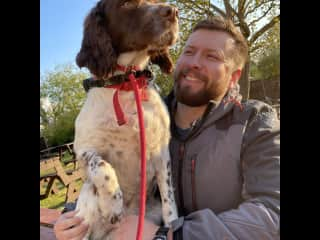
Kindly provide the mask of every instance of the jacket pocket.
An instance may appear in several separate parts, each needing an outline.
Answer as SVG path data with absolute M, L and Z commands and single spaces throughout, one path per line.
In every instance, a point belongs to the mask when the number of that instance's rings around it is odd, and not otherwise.
M 193 211 L 195 211 L 199 208 L 197 206 L 197 202 L 196 191 L 197 193 L 196 184 L 196 175 L 195 177 L 196 171 L 196 157 L 194 157 L 196 156 L 192 157 L 191 162 L 191 178 L 192 194 L 192 205 Z

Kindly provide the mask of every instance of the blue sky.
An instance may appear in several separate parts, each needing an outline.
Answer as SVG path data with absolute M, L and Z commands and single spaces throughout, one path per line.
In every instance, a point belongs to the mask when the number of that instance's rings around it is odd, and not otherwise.
M 47 71 L 53 70 L 56 65 L 70 63 L 75 63 L 75 59 L 76 55 L 80 49 L 81 45 L 83 26 L 83 22 L 85 17 L 98 0 L 40 0 L 40 74 L 43 74 Z

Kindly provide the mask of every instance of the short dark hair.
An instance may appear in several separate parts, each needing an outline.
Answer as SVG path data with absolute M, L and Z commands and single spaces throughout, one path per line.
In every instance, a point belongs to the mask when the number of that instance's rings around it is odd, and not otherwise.
M 234 46 L 231 51 L 229 56 L 234 62 L 235 66 L 243 68 L 248 56 L 248 48 L 247 41 L 242 34 L 235 26 L 231 20 L 223 18 L 224 17 L 218 16 L 211 16 L 206 19 L 199 22 L 195 25 L 192 31 L 193 32 L 194 32 L 200 29 L 214 30 L 228 33 L 234 40 Z

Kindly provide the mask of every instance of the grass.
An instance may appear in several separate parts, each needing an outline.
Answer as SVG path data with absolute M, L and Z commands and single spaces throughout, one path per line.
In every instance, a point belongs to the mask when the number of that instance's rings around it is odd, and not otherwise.
M 40 207 L 53 209 L 57 209 L 62 210 L 64 206 L 65 202 L 66 188 L 64 188 L 64 189 L 60 191 L 56 194 L 50 194 L 47 199 L 40 200 Z
M 40 207 L 48 208 L 53 209 L 57 209 L 62 210 L 64 206 L 66 197 L 67 189 L 64 185 L 57 180 L 56 179 L 54 183 L 59 191 L 55 194 L 50 193 L 46 199 L 40 200 Z M 80 179 L 76 181 L 76 189 L 79 191 L 82 185 L 82 181 Z M 64 162 L 69 160 L 73 157 L 69 154 L 65 154 L 67 155 L 63 156 L 62 162 Z M 40 176 L 42 176 L 46 174 L 52 173 L 55 171 L 50 169 L 51 170 L 44 171 L 40 171 Z M 73 168 L 73 164 L 67 164 L 69 165 L 63 167 L 66 171 L 68 170 L 72 170 Z M 44 193 L 46 188 L 47 184 L 43 184 L 42 188 L 40 188 L 40 194 Z
M 56 183 L 55 183 L 59 190 L 59 192 L 55 194 L 51 194 L 50 192 L 49 196 L 46 199 L 40 200 L 40 206 L 45 208 L 56 209 L 63 209 L 65 202 L 66 195 L 67 191 L 67 188 L 63 186 L 64 185 L 57 181 Z M 79 191 L 82 185 L 82 181 L 80 180 L 79 179 L 76 183 L 76 189 Z M 44 191 L 44 187 L 40 192 L 43 193 Z

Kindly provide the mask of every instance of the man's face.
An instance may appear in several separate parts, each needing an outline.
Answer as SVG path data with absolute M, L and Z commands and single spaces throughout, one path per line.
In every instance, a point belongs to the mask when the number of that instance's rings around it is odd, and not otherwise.
M 228 90 L 230 84 L 231 76 L 230 64 L 233 64 L 227 58 L 230 48 L 233 47 L 233 39 L 226 33 L 219 31 L 215 31 L 203 29 L 198 29 L 189 36 L 184 49 L 177 62 L 174 74 L 174 90 L 178 101 L 186 105 L 193 106 L 199 106 L 206 105 L 211 99 L 213 100 L 220 101 Z

